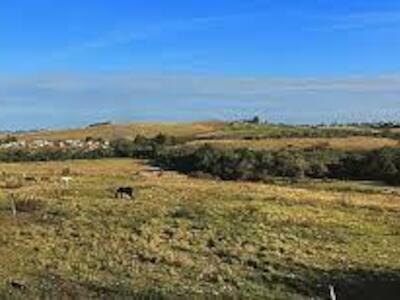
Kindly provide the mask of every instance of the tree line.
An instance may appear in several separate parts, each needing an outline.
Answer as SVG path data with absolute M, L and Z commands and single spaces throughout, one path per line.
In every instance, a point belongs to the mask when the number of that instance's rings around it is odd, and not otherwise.
M 108 149 L 97 149 L 92 151 L 76 149 L 41 149 L 35 150 L 21 149 L 0 151 L 0 161 L 7 162 L 40 161 L 48 161 L 78 159 L 92 159 L 122 157 L 149 159 L 163 168 L 175 170 L 189 174 L 203 173 L 226 180 L 243 180 L 260 181 L 267 180 L 273 177 L 301 178 L 305 177 L 316 178 L 332 178 L 350 180 L 378 180 L 394 185 L 400 185 L 400 148 L 385 148 L 377 150 L 353 152 L 321 148 L 303 149 L 291 149 L 275 151 L 271 150 L 231 149 L 217 149 L 207 145 L 194 149 L 183 146 L 185 140 L 160 134 L 150 139 L 139 134 L 134 140 L 120 139 L 112 141 Z
M 294 149 L 275 151 L 268 151 L 244 149 L 227 150 L 217 149 L 206 145 L 200 148 L 193 150 L 178 148 L 161 152 L 156 160 L 160 166 L 190 174 L 206 173 L 225 180 L 241 180 L 260 181 L 267 180 L 273 177 L 284 177 L 297 179 L 306 177 L 315 178 L 332 178 L 346 180 L 377 180 L 394 185 L 400 185 L 400 148 L 384 148 L 379 150 L 352 152 L 328 149 Z
M 168 146 L 177 145 L 186 141 L 184 138 L 178 138 L 160 134 L 154 137 L 150 138 L 141 135 L 137 135 L 134 140 L 122 139 L 117 139 L 111 142 L 109 148 L 100 148 L 92 150 L 75 148 L 69 148 L 63 149 L 52 147 L 47 147 L 36 149 L 28 149 L 22 148 L 0 150 L 0 161 L 5 162 L 47 161 L 55 161 L 77 159 L 92 159 L 120 157 L 145 158 L 155 158 L 157 153 Z M 93 139 L 89 137 L 85 139 L 87 140 Z

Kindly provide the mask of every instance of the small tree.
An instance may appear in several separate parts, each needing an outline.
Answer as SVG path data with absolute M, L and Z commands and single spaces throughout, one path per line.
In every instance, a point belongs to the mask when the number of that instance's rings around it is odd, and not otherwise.
M 261 122 L 261 120 L 259 116 L 254 116 L 254 117 L 250 122 L 250 123 L 255 124 L 260 124 Z

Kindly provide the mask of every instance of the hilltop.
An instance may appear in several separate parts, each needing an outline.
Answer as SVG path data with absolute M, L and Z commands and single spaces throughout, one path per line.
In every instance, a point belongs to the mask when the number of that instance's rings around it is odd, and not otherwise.
M 40 131 L 31 133 L 16 134 L 19 139 L 33 140 L 38 139 L 56 140 L 77 139 L 85 139 L 86 137 L 101 138 L 109 140 L 121 138 L 131 139 L 138 135 L 142 135 L 150 137 L 161 133 L 176 136 L 196 136 L 216 132 L 225 126 L 223 122 L 213 122 L 180 123 L 141 123 L 119 124 L 115 125 L 111 124 L 95 126 L 77 129 L 53 130 Z

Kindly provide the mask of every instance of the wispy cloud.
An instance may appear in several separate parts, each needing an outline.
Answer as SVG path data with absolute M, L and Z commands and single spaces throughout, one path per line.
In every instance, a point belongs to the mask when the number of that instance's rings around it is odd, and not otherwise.
M 115 93 L 127 94 L 139 99 L 142 95 L 159 98 L 176 98 L 181 96 L 185 98 L 202 98 L 206 97 L 213 98 L 248 99 L 278 93 L 346 92 L 363 93 L 400 93 L 400 75 L 386 75 L 370 77 L 362 76 L 353 76 L 333 78 L 277 78 L 222 76 L 213 76 L 186 74 L 181 75 L 116 73 L 100 73 L 96 74 L 52 74 L 37 76 L 21 76 L 13 78 L 8 77 L 0 78 L 0 94 L 9 93 L 33 92 L 33 94 L 40 92 L 54 93 L 60 95 L 68 93 L 79 93 L 87 91 L 98 91 L 99 93 L 109 91 Z
M 126 25 L 122 28 L 115 29 L 104 33 L 96 39 L 91 40 L 55 51 L 50 54 L 50 58 L 54 60 L 65 59 L 69 57 L 86 51 L 99 49 L 138 42 L 154 38 L 165 35 L 176 34 L 187 32 L 198 31 L 224 26 L 240 21 L 250 20 L 264 16 L 265 16 L 265 13 L 254 12 L 252 13 L 247 13 L 226 15 L 197 17 L 188 19 L 165 21 L 160 23 L 143 25 L 139 28 L 132 25 Z
M 312 16 L 312 18 L 319 21 L 318 27 L 312 28 L 316 31 L 334 31 L 359 30 L 377 28 L 389 28 L 400 25 L 400 11 L 376 11 L 374 12 L 363 12 L 339 15 Z
M 20 120 L 21 124 L 46 124 L 50 126 L 82 125 L 94 119 L 111 119 L 124 121 L 149 119 L 154 120 L 186 120 L 216 118 L 230 118 L 240 114 L 251 114 L 258 111 L 275 121 L 306 122 L 357 120 L 391 119 L 400 117 L 400 75 L 391 75 L 372 77 L 316 78 L 271 78 L 183 75 L 146 75 L 123 73 L 111 74 L 52 74 L 12 78 L 0 77 L 0 102 L 3 108 L 0 112 L 0 127 L 5 126 L 11 121 Z M 50 119 L 43 118 L 43 111 L 55 117 L 49 124 Z

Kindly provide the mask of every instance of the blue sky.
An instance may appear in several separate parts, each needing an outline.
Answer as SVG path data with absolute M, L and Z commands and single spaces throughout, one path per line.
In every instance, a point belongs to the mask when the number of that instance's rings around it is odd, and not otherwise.
M 392 0 L 318 0 L 248 0 L 244 1 L 226 0 L 146 1 L 124 0 L 2 0 L 0 6 L 0 129 L 22 129 L 42 127 L 73 127 L 108 118 L 117 122 L 140 121 L 182 121 L 217 118 L 232 118 L 256 114 L 260 114 L 274 121 L 297 123 L 312 123 L 335 121 L 398 119 L 400 110 L 400 2 Z

